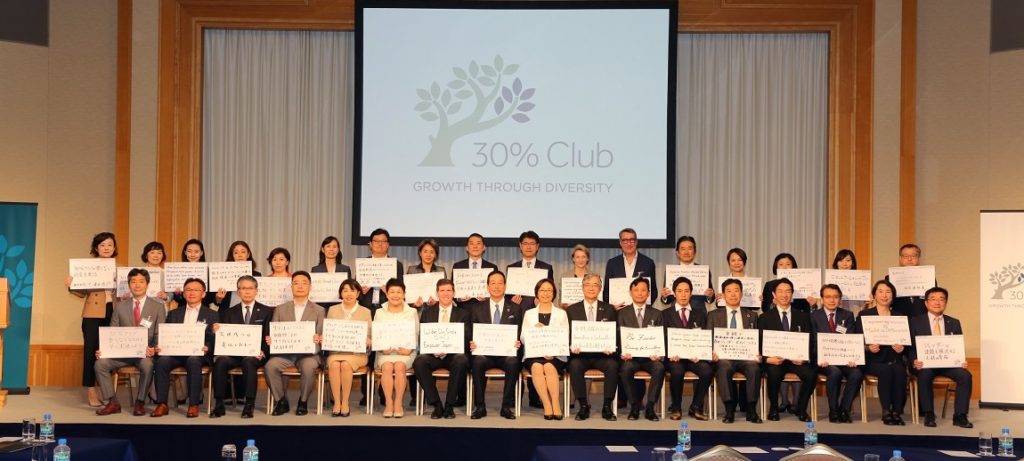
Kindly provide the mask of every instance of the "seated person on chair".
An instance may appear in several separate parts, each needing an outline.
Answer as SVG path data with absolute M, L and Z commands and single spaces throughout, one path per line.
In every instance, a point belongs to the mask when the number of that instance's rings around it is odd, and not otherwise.
M 155 378 L 157 398 L 157 406 L 151 414 L 152 417 L 159 417 L 168 414 L 167 400 L 170 386 L 171 372 L 178 367 L 184 367 L 186 371 L 189 404 L 186 415 L 190 418 L 199 417 L 199 403 L 203 395 L 203 384 L 202 367 L 209 365 L 214 342 L 212 327 L 219 319 L 218 313 L 203 302 L 206 292 L 205 282 L 197 278 L 189 278 L 184 284 L 183 290 L 185 305 L 170 312 L 167 316 L 166 324 L 201 325 L 205 327 L 205 344 L 202 350 L 204 355 L 186 356 L 173 356 L 159 355 L 155 364 Z M 158 345 L 157 354 L 161 353 Z
M 620 377 L 623 382 L 630 407 L 628 420 L 639 420 L 640 405 L 644 396 L 643 387 L 633 382 L 635 373 L 641 370 L 651 374 L 650 388 L 647 394 L 647 403 L 644 409 L 644 415 L 647 420 L 658 422 L 659 418 L 654 408 L 654 404 L 660 395 L 664 380 L 665 368 L 662 356 L 634 357 L 629 354 L 621 354 L 622 364 L 620 368 Z M 641 277 L 633 280 L 630 284 L 630 296 L 633 301 L 618 311 L 618 324 L 620 328 L 662 328 L 663 319 L 660 311 L 648 304 L 650 293 L 648 280 Z
M 761 419 L 757 413 L 757 402 L 759 395 L 761 378 L 760 355 L 750 360 L 737 360 L 721 359 L 713 353 L 713 365 L 717 389 L 725 406 L 724 423 L 734 423 L 736 406 L 741 398 L 747 402 L 746 420 L 755 423 L 762 423 Z M 722 282 L 722 298 L 726 305 L 715 309 L 708 313 L 708 319 L 704 329 L 724 328 L 733 329 L 757 329 L 757 316 L 752 310 L 740 307 L 743 291 L 742 283 L 739 279 L 731 278 Z M 733 374 L 741 371 L 745 378 L 745 393 L 733 394 Z
M 455 405 L 460 389 L 464 385 L 469 366 L 468 354 L 419 354 L 413 364 L 416 377 L 422 389 L 426 404 L 433 406 L 432 419 L 444 418 L 449 419 L 455 418 Z M 436 285 L 436 298 L 437 302 L 424 308 L 420 318 L 420 323 L 460 323 L 466 325 L 464 331 L 468 338 L 470 312 L 454 303 L 454 282 L 450 279 L 440 279 Z M 449 373 L 445 402 L 442 404 L 433 374 L 437 369 L 447 369 Z
M 492 368 L 501 368 L 505 375 L 500 415 L 507 419 L 515 419 L 515 390 L 521 367 L 519 357 L 488 356 L 472 355 L 471 362 L 471 371 L 473 379 L 473 410 L 470 419 L 479 419 L 487 415 L 485 404 L 486 372 Z M 472 312 L 472 324 L 500 324 L 517 326 L 517 338 L 521 331 L 523 312 L 521 306 L 513 302 L 505 296 L 506 282 L 505 274 L 495 269 L 487 278 L 488 299 L 481 303 L 476 303 Z M 521 342 L 517 339 L 514 346 L 518 350 L 521 346 Z M 475 342 L 470 341 L 471 352 L 476 348 Z
M 796 414 L 799 420 L 804 422 L 811 421 L 807 411 L 809 401 L 814 389 L 817 376 L 815 367 L 807 361 L 785 359 L 781 357 L 764 357 L 764 368 L 767 379 L 767 396 L 770 406 L 767 418 L 772 421 L 779 421 L 778 399 L 781 385 L 787 373 L 794 373 L 799 377 L 801 384 L 796 404 Z M 793 295 L 793 284 L 788 278 L 776 279 L 773 305 L 758 318 L 759 329 L 763 331 L 769 330 L 810 333 L 811 329 L 809 314 L 793 307 L 791 303 Z
M 228 394 L 230 382 L 229 372 L 235 368 L 241 368 L 243 387 L 234 391 L 240 396 L 244 396 L 244 404 L 241 415 L 242 418 L 253 418 L 258 379 L 258 369 L 263 366 L 269 353 L 269 347 L 265 341 L 260 341 L 261 345 L 260 355 L 256 357 L 215 356 L 213 370 L 213 381 L 215 405 L 210 417 L 216 418 L 225 415 L 224 399 Z M 273 313 L 273 308 L 256 301 L 258 290 L 258 282 L 254 277 L 246 275 L 239 278 L 236 284 L 237 292 L 240 302 L 218 313 L 221 321 L 213 325 L 213 332 L 217 332 L 222 324 L 256 325 L 261 326 L 260 338 L 269 335 L 269 322 Z
M 402 399 L 407 388 L 407 381 L 406 370 L 410 369 L 416 357 L 416 347 L 409 349 L 402 347 L 395 347 L 377 351 L 375 367 L 381 377 L 381 386 L 384 397 L 385 408 L 383 414 L 384 418 L 400 418 L 404 416 Z M 374 321 L 402 321 L 411 320 L 415 324 L 418 338 L 418 314 L 416 310 L 405 302 L 405 284 L 398 279 L 394 278 L 388 280 L 385 286 L 388 302 L 374 313 Z M 390 346 L 378 343 L 378 346 Z
M 688 415 L 698 420 L 705 421 L 709 419 L 704 409 L 704 402 L 711 384 L 713 373 L 711 363 L 692 357 L 669 356 L 666 362 L 670 377 L 671 404 L 669 408 L 671 420 L 680 420 L 682 416 L 681 406 L 684 377 L 687 370 L 698 376 L 693 388 L 693 396 L 688 411 Z M 662 311 L 664 326 L 668 328 L 702 329 L 706 323 L 707 314 L 702 301 L 696 309 L 691 301 L 692 291 L 692 283 L 687 277 L 680 277 L 673 281 L 672 298 L 673 306 Z
M 524 361 L 524 367 L 530 371 L 532 381 L 539 395 L 546 420 L 562 420 L 563 416 L 559 390 L 560 378 L 564 372 L 567 356 L 544 356 L 542 357 L 532 357 Z M 529 329 L 553 327 L 569 327 L 568 317 L 563 309 L 554 304 L 557 293 L 554 283 L 551 279 L 542 279 L 535 285 L 535 297 L 536 307 L 529 309 L 524 313 L 523 324 L 524 333 Z M 531 346 L 528 342 L 524 342 L 527 349 Z
M 853 401 L 858 395 L 863 379 L 863 373 L 860 367 L 852 362 L 845 364 L 831 364 L 819 361 L 818 373 L 826 375 L 826 390 L 829 407 L 829 422 L 852 423 L 850 413 Z M 845 334 L 854 330 L 854 315 L 849 311 L 840 307 L 842 292 L 840 286 L 833 284 L 825 284 L 820 290 L 822 308 L 811 312 L 811 325 L 814 334 Z M 845 376 L 846 386 L 840 394 L 842 381 Z
M 973 424 L 967 418 L 972 390 L 972 374 L 967 369 L 969 363 L 965 362 L 959 368 L 923 368 L 923 363 L 918 359 L 917 338 L 921 336 L 936 335 L 964 335 L 959 320 L 944 314 L 947 305 L 948 291 L 940 287 L 933 287 L 925 292 L 924 301 L 928 313 L 910 318 L 910 330 L 914 344 L 910 352 L 913 367 L 912 372 L 917 375 L 919 402 L 919 410 L 924 416 L 924 426 L 929 427 L 936 427 L 936 422 L 934 410 L 933 383 L 936 376 L 945 376 L 956 383 L 953 424 L 963 428 L 972 428 Z
M 96 411 L 97 415 L 107 415 L 121 412 L 121 407 L 115 396 L 112 378 L 112 374 L 122 367 L 133 366 L 139 369 L 140 374 L 137 393 L 134 404 L 133 415 L 140 416 L 146 414 L 144 405 L 147 391 L 153 376 L 155 348 L 158 338 L 157 325 L 164 323 L 166 316 L 164 304 L 146 296 L 151 276 L 146 269 L 136 268 L 128 272 L 128 286 L 131 297 L 115 304 L 110 322 L 110 327 L 146 327 L 148 331 L 148 346 L 144 358 L 102 358 L 102 351 L 96 351 L 97 360 L 93 366 L 100 386 L 102 399 L 106 401 L 105 405 Z
M 275 307 L 271 322 L 289 322 L 302 321 L 315 322 L 315 332 L 312 340 L 316 345 L 314 354 L 273 354 L 265 364 L 265 377 L 275 402 L 272 415 L 277 417 L 291 411 L 287 397 L 288 377 L 282 374 L 288 367 L 296 367 L 300 374 L 300 394 L 295 413 L 299 416 L 308 414 L 308 399 L 312 393 L 318 377 L 317 370 L 321 366 L 320 345 L 325 312 L 323 307 L 309 300 L 311 281 L 309 273 L 297 270 L 291 277 L 292 300 Z M 273 350 L 272 338 L 268 336 L 264 339 Z
M 350 413 L 350 406 L 349 402 L 354 372 L 368 365 L 368 355 L 367 350 L 371 344 L 372 322 L 372 315 L 369 309 L 358 304 L 358 298 L 361 292 L 361 287 L 356 280 L 350 278 L 341 283 L 339 289 L 339 296 L 342 302 L 333 306 L 327 311 L 326 318 L 366 322 L 367 326 L 366 341 L 366 347 L 359 351 L 346 351 L 332 352 L 328 355 L 326 360 L 331 388 L 331 393 L 334 403 L 332 410 L 332 417 L 348 417 Z
M 600 370 L 604 377 L 603 385 L 604 389 L 601 414 L 603 419 L 614 422 L 617 418 L 612 407 L 619 378 L 619 362 L 614 349 L 601 352 L 582 352 L 578 347 L 571 350 L 568 366 L 571 380 L 572 390 L 581 406 L 575 418 L 579 422 L 589 418 L 591 407 L 589 403 L 585 375 L 586 371 L 591 368 Z M 592 273 L 582 277 L 583 301 L 568 306 L 567 313 L 570 322 L 582 321 L 599 322 L 617 322 L 617 313 L 612 305 L 598 299 L 602 286 L 602 281 L 599 275 Z

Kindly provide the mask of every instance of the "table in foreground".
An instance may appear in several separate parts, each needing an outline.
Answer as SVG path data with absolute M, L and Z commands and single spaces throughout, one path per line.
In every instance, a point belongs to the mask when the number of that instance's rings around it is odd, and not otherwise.
M 537 446 L 533 456 L 533 461 L 650 461 L 653 446 L 635 446 L 636 451 L 611 451 L 605 446 Z M 744 447 L 732 447 L 744 451 L 750 448 L 758 448 L 764 453 L 742 453 L 753 461 L 775 461 L 794 453 L 801 448 L 784 446 L 774 447 L 770 446 Z M 851 446 L 833 446 L 832 448 L 846 456 L 858 461 L 863 459 L 865 454 L 878 454 L 881 460 L 887 460 L 892 454 L 893 447 Z M 894 447 L 902 450 L 904 459 L 924 460 L 947 459 L 958 459 L 940 452 L 938 448 L 906 448 Z M 695 446 L 686 453 L 691 458 L 711 448 L 710 446 Z
M 129 440 L 123 439 L 97 438 L 68 438 L 68 444 L 71 449 L 72 458 L 76 461 L 139 461 L 133 445 Z M 0 453 L 0 461 L 17 460 L 31 460 L 32 449 L 27 449 L 12 453 Z M 55 442 L 46 446 L 48 459 L 52 458 L 53 449 L 57 446 Z

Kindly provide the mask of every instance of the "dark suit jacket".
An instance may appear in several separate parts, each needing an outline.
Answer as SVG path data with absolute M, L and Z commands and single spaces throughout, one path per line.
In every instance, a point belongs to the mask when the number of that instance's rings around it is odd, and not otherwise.
M 457 262 L 453 265 L 453 269 L 470 269 L 470 263 L 468 258 Z M 482 259 L 481 266 L 480 268 L 484 268 L 497 269 L 497 265 L 485 259 Z
M 707 320 L 704 329 L 724 328 L 728 328 L 730 319 L 728 313 L 729 307 L 719 307 L 707 313 Z M 741 306 L 739 315 L 744 329 L 758 329 L 757 322 L 757 315 L 751 310 Z
M 644 254 L 638 252 L 633 274 L 625 274 L 624 255 L 620 254 L 608 260 L 606 264 L 604 279 L 604 283 L 603 300 L 607 302 L 609 298 L 609 278 L 636 277 L 650 277 L 651 299 L 652 301 L 655 297 L 657 282 L 655 262 Z
M 597 300 L 595 316 L 596 321 L 607 322 L 617 322 L 618 315 L 613 306 L 601 300 Z M 584 301 L 580 301 L 567 307 L 566 312 L 567 316 L 570 321 L 570 345 L 571 343 L 571 323 L 575 321 L 587 321 L 586 307 Z M 605 354 L 598 352 L 583 352 L 572 357 L 597 358 L 605 357 Z M 618 356 L 619 352 L 618 348 L 619 344 L 618 340 L 619 336 L 618 328 L 616 326 L 616 344 L 617 348 L 612 357 Z
M 916 351 L 916 338 L 919 336 L 927 336 L 932 335 L 930 319 L 927 313 L 925 314 L 911 317 L 909 325 L 913 345 L 910 349 L 909 354 L 911 361 L 916 360 L 917 356 Z M 950 316 L 943 314 L 943 326 L 945 335 L 963 335 L 962 327 L 959 320 Z
M 471 316 L 471 312 L 463 308 L 456 304 L 452 308 L 449 318 L 449 323 L 461 323 L 465 325 L 464 331 L 465 341 L 465 350 L 468 354 L 469 348 L 469 342 L 471 338 L 470 332 Z M 424 306 L 420 315 L 420 324 L 427 323 L 436 323 L 439 321 L 440 309 L 439 303 L 432 306 Z
M 513 302 L 506 295 L 503 305 L 501 316 L 500 324 L 513 325 L 517 325 L 517 334 L 521 334 L 521 329 L 523 317 L 525 310 L 522 306 Z M 470 319 L 472 324 L 479 323 L 489 324 L 493 323 L 493 313 L 490 309 L 490 298 L 482 303 L 473 303 Z
M 228 309 L 231 305 L 231 301 L 232 297 L 231 294 L 234 290 L 227 292 L 225 296 L 221 301 L 216 303 L 218 307 L 218 312 L 223 312 Z M 251 275 L 254 277 L 261 277 L 262 275 L 259 271 L 253 270 Z M 214 301 L 215 299 L 216 292 L 214 292 Z
M 813 333 L 832 333 L 828 321 L 828 314 L 824 308 L 816 310 L 810 314 L 811 320 L 811 326 Z M 834 320 L 838 330 L 840 326 L 847 328 L 847 333 L 853 333 L 855 329 L 855 321 L 853 313 L 843 308 L 837 308 L 835 312 L 835 316 Z
M 773 305 L 769 310 L 761 314 L 758 319 L 758 328 L 763 331 L 766 330 L 785 331 L 782 324 L 781 315 L 777 307 Z M 794 332 L 812 333 L 812 329 L 809 314 L 801 311 L 797 310 L 791 305 L 789 312 L 790 316 L 789 321 L 791 328 L 787 331 Z M 809 341 L 808 357 L 815 358 L 815 352 L 814 341 Z
M 919 296 L 899 296 L 893 299 L 891 309 L 894 314 L 904 315 L 912 318 L 916 316 L 923 315 L 927 313 L 923 298 Z M 888 275 L 886 275 L 884 280 L 889 281 Z M 939 286 L 936 279 L 935 286 Z
M 354 273 L 349 266 L 340 263 L 336 265 L 335 270 L 336 273 L 348 273 L 349 278 L 354 278 L 355 274 Z M 310 269 L 310 273 L 326 273 L 327 271 L 326 264 L 318 264 Z M 399 267 L 401 267 L 401 263 L 399 262 Z
M 894 362 L 898 360 L 903 360 L 905 356 L 909 354 L 911 347 L 905 347 L 902 353 L 896 353 L 891 346 L 881 345 L 878 353 L 873 353 L 865 347 L 865 360 L 869 363 L 873 362 L 886 364 Z M 860 319 L 865 316 L 877 316 L 878 312 L 877 307 L 861 310 L 854 325 L 854 333 L 863 334 L 863 323 Z M 895 312 L 892 315 L 902 315 Z
M 765 312 L 773 306 L 774 302 L 774 291 L 780 281 L 777 279 L 765 282 L 762 293 L 761 311 Z M 808 314 L 811 310 L 810 305 L 806 299 L 800 299 L 794 297 L 791 302 L 792 309 L 801 311 Z
M 213 310 L 206 304 L 201 304 L 199 312 L 198 321 L 206 324 L 206 330 L 204 343 L 208 350 L 206 356 L 212 356 L 215 340 L 215 336 L 212 330 L 212 324 L 219 322 L 219 317 L 218 312 Z M 174 323 L 181 324 L 184 322 L 187 305 L 183 305 L 168 313 L 166 323 Z
M 618 311 L 618 323 L 620 327 L 635 328 L 640 328 L 659 327 L 663 326 L 663 321 L 662 312 L 650 305 L 647 305 L 644 310 L 644 326 L 639 325 L 637 317 L 637 312 L 631 302 Z
M 554 279 L 553 266 L 546 262 L 536 259 L 534 267 L 536 269 L 546 269 L 547 273 L 547 278 L 555 282 L 556 286 L 560 284 Z M 523 299 L 521 303 L 526 310 L 535 306 L 535 301 L 533 296 L 523 296 Z M 520 260 L 506 266 L 506 275 L 508 272 L 508 268 L 515 267 L 519 268 L 523 267 L 524 261 Z
M 381 292 L 379 299 L 381 301 L 375 306 L 373 303 L 373 292 L 380 287 L 369 287 L 370 289 L 365 294 L 361 294 L 357 303 L 374 311 L 375 307 L 379 307 L 387 302 L 386 297 L 386 293 Z M 395 278 L 401 281 L 405 272 L 401 261 L 397 261 Z M 355 273 L 350 271 L 350 278 L 355 278 Z
M 269 336 L 269 324 L 273 314 L 274 308 L 254 301 L 254 303 L 250 317 L 249 325 L 262 325 L 261 339 Z M 237 304 L 219 312 L 220 323 L 233 324 L 244 324 L 244 314 L 242 304 Z M 265 341 L 261 340 L 260 343 L 265 357 L 269 357 L 269 346 Z
M 704 309 L 705 313 L 707 310 L 705 304 L 713 303 L 717 300 L 713 297 L 710 299 L 703 294 L 706 289 L 710 288 L 714 289 L 714 276 L 713 278 L 710 268 L 708 272 L 709 286 L 706 287 L 692 286 L 692 294 L 689 305 L 695 310 L 699 308 Z M 668 296 L 659 300 L 666 306 L 674 306 L 675 302 L 674 293 Z M 671 287 L 674 280 L 666 280 L 665 286 Z M 660 293 L 660 288 L 658 288 L 658 292 Z M 694 264 L 699 265 L 696 261 Z
M 699 309 L 690 306 L 691 310 L 688 319 L 688 324 L 686 328 L 695 329 L 703 329 L 707 323 L 707 313 L 702 303 Z M 676 305 L 673 304 L 662 311 L 663 323 L 667 328 L 683 328 L 682 320 L 676 312 Z

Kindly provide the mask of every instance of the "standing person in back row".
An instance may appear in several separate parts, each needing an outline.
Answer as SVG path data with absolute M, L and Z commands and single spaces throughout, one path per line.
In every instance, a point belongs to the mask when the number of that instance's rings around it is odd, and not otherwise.
M 645 255 L 638 252 L 638 241 L 636 231 L 631 228 L 624 228 L 619 233 L 619 245 L 623 253 L 608 260 L 606 264 L 604 281 L 603 300 L 608 303 L 609 297 L 609 279 L 626 277 L 631 278 L 643 277 L 649 279 L 648 287 L 656 281 L 656 267 L 654 261 Z M 625 305 L 615 306 L 619 310 Z M 650 299 L 646 304 L 653 304 Z

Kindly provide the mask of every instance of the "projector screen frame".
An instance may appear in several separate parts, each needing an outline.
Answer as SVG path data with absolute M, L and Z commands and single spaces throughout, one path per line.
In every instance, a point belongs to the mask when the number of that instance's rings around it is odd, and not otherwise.
M 665 203 L 665 238 L 645 238 L 642 232 L 638 236 L 639 244 L 645 248 L 670 248 L 674 246 L 676 227 L 676 97 L 677 69 L 678 1 L 668 0 L 587 0 L 583 1 L 545 0 L 501 0 L 497 1 L 475 0 L 444 0 L 430 3 L 405 0 L 356 0 L 355 5 L 355 32 L 353 154 L 351 218 L 351 244 L 359 244 L 369 241 L 369 233 L 362 233 L 363 139 L 363 32 L 364 9 L 399 8 L 409 9 L 542 10 L 627 10 L 662 9 L 668 12 L 668 29 L 666 90 Z M 464 246 L 467 235 L 480 231 L 468 228 L 465 236 L 391 235 L 390 244 L 402 246 L 414 246 L 426 238 L 432 238 L 446 246 Z M 602 238 L 573 238 L 541 236 L 547 246 L 569 246 L 580 243 L 595 248 L 618 248 L 618 234 Z M 525 223 L 521 229 L 510 229 L 510 234 L 499 236 L 484 235 L 489 245 L 496 246 L 517 246 L 519 233 L 533 228 Z M 633 228 L 634 224 L 624 218 L 622 228 Z

